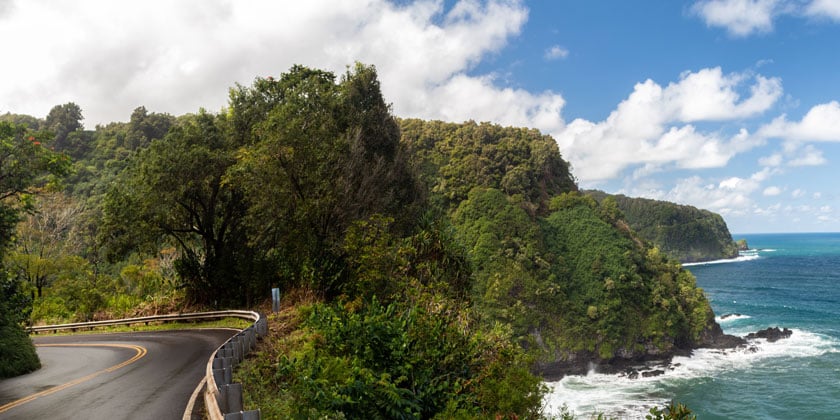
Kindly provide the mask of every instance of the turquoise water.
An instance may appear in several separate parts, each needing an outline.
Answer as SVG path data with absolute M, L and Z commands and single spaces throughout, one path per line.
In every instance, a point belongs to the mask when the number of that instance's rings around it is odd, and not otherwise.
M 685 403 L 702 419 L 840 419 L 840 234 L 764 234 L 760 235 L 735 235 L 737 239 L 746 238 L 753 251 L 744 253 L 738 262 L 687 266 L 695 275 L 699 286 L 703 288 L 725 332 L 742 336 L 760 329 L 776 326 L 790 328 L 795 332 L 791 338 L 773 343 L 756 341 L 756 352 L 698 350 L 691 358 L 675 358 L 664 376 L 639 380 L 632 380 L 614 375 L 601 375 L 594 372 L 586 376 L 569 377 L 550 385 L 554 390 L 547 400 L 551 411 L 564 403 L 583 418 L 595 411 L 623 418 L 643 418 L 649 407 L 673 400 Z M 724 314 L 740 314 L 722 320 Z

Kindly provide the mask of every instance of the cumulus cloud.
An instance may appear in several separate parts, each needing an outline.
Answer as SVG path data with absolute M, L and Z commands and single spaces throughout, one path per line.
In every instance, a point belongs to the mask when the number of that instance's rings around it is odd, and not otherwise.
M 733 177 L 720 181 L 717 185 L 704 181 L 699 177 L 695 176 L 678 181 L 673 189 L 663 196 L 665 200 L 688 204 L 714 211 L 724 215 L 735 215 L 744 214 L 749 211 L 753 203 L 749 195 L 759 187 L 759 183 L 749 178 Z
M 405 111 L 422 117 L 455 121 L 461 121 L 472 119 L 491 121 L 498 124 L 537 127 L 547 131 L 560 130 L 566 127 L 560 113 L 565 103 L 561 95 L 548 92 L 536 95 L 520 89 L 500 88 L 494 87 L 492 77 L 470 77 L 459 73 L 445 82 L 431 89 L 424 103 L 416 103 L 413 112 Z
M 773 27 L 773 19 L 779 4 L 780 0 L 703 0 L 695 3 L 692 8 L 693 12 L 698 15 L 710 26 L 723 27 L 732 35 L 742 37 L 758 32 L 770 32 Z
M 795 153 L 793 158 L 788 163 L 789 166 L 819 166 L 824 164 L 828 161 L 824 157 L 822 152 L 811 145 L 806 145 L 805 147 Z
M 699 176 L 693 176 L 676 180 L 670 189 L 635 187 L 620 192 L 628 195 L 668 201 L 695 206 L 717 212 L 725 216 L 741 216 L 757 211 L 761 211 L 751 197 L 754 193 L 761 190 L 761 185 L 768 177 L 774 173 L 771 169 L 766 168 L 745 178 L 733 176 L 715 181 L 706 179 Z M 763 189 L 765 195 L 772 195 L 774 186 Z
M 760 158 L 758 161 L 760 165 L 767 167 L 777 167 L 781 165 L 783 161 L 783 156 L 779 153 L 774 153 L 772 155 Z
M 775 186 L 771 186 L 764 189 L 763 194 L 765 196 L 775 196 L 780 195 L 782 191 L 779 187 Z
M 840 21 L 840 1 L 834 0 L 814 0 L 806 7 L 805 11 L 807 15 L 821 17 L 826 17 Z
M 550 60 L 564 59 L 569 55 L 569 51 L 565 48 L 558 45 L 554 45 L 545 51 L 544 56 L 545 59 Z
M 840 22 L 840 1 L 836 0 L 699 0 L 692 5 L 691 12 L 705 21 L 708 26 L 720 27 L 725 29 L 734 37 L 744 37 L 758 33 L 764 33 L 772 31 L 774 26 L 774 20 L 781 16 L 824 18 Z
M 834 101 L 812 107 L 800 121 L 788 121 L 786 115 L 782 115 L 759 129 L 757 134 L 762 137 L 801 141 L 817 141 L 840 142 L 840 103 Z
M 6 57 L 16 57 L 0 71 L 0 110 L 44 116 L 53 105 L 73 101 L 82 106 L 88 124 L 127 119 L 132 109 L 141 104 L 154 111 L 180 114 L 206 107 L 212 110 L 225 106 L 228 88 L 237 83 L 249 84 L 255 76 L 278 75 L 296 63 L 341 72 L 355 61 L 377 65 L 386 99 L 393 102 L 397 115 L 430 118 L 492 120 L 557 130 L 564 126 L 559 113 L 564 103 L 561 95 L 550 92 L 534 93 L 495 86 L 490 75 L 467 76 L 469 70 L 489 54 L 499 51 L 512 36 L 518 35 L 527 19 L 528 10 L 519 0 L 459 1 L 447 8 L 442 0 L 422 0 L 399 6 L 385 0 L 317 0 L 294 2 L 213 0 L 157 1 L 128 3 L 97 0 L 75 3 L 57 3 L 44 0 L 2 0 L 0 7 L 0 38 L 16 40 L 4 45 Z M 467 91 L 475 96 L 454 96 Z
M 553 132 L 563 153 L 573 164 L 577 177 L 585 184 L 595 183 L 617 177 L 624 170 L 633 165 L 643 165 L 643 172 L 654 171 L 665 165 L 694 169 L 724 166 L 735 155 L 755 147 L 759 142 L 744 129 L 732 136 L 701 132 L 691 123 L 745 118 L 757 115 L 769 109 L 782 94 L 781 80 L 743 73 L 724 74 L 719 67 L 681 74 L 679 81 L 664 87 L 651 80 L 636 84 L 632 93 L 602 122 L 593 122 L 582 119 L 573 120 L 563 131 Z

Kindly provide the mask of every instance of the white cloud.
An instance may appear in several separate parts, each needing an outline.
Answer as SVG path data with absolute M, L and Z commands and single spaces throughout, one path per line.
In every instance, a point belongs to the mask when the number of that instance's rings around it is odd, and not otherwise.
M 800 189 L 795 189 L 791 194 L 793 198 L 799 198 L 804 196 L 807 192 L 807 191 Z
M 742 100 L 736 89 L 749 78 L 747 74 L 739 73 L 723 74 L 720 67 L 701 70 L 695 73 L 682 73 L 680 82 L 676 84 L 671 83 L 663 94 L 681 121 L 724 120 L 741 118 L 759 114 L 768 109 L 778 100 L 782 93 L 781 80 L 777 78 L 766 78 L 760 75 L 755 76 L 755 83 L 750 86 L 750 96 Z
M 728 137 L 715 133 L 701 133 L 694 125 L 685 123 L 745 118 L 757 115 L 770 108 L 783 93 L 779 79 L 741 73 L 724 74 L 719 67 L 681 74 L 679 81 L 663 87 L 651 80 L 636 84 L 632 93 L 603 121 L 597 123 L 581 119 L 574 120 L 562 131 L 549 131 L 556 137 L 562 153 L 573 163 L 576 175 L 583 184 L 594 183 L 615 178 L 625 169 L 634 165 L 644 165 L 644 171 L 659 170 L 664 165 L 694 169 L 724 166 L 735 155 L 756 146 L 758 141 L 745 130 Z M 748 91 L 749 95 L 743 98 L 742 91 Z
M 779 187 L 775 186 L 771 186 L 764 189 L 763 194 L 765 196 L 775 196 L 780 195 L 782 191 Z
M 770 32 L 773 28 L 773 18 L 777 11 L 780 0 L 707 0 L 695 2 L 691 10 L 700 16 L 710 26 L 724 27 L 732 36 L 746 36 L 758 32 Z
M 807 15 L 819 17 L 827 17 L 836 20 L 840 20 L 840 1 L 836 0 L 814 0 L 806 7 L 805 12 Z
M 414 104 L 414 112 L 404 111 L 403 115 L 407 113 L 427 118 L 451 121 L 462 121 L 472 119 L 493 122 L 499 124 L 532 127 L 538 127 L 546 131 L 557 131 L 566 127 L 560 113 L 565 102 L 560 95 L 549 92 L 536 95 L 520 89 L 498 88 L 493 85 L 491 77 L 471 77 L 458 73 L 442 84 L 431 89 L 425 97 L 427 102 Z
M 518 0 L 458 1 L 447 10 L 442 0 L 422 0 L 399 6 L 385 0 L 315 0 L 296 2 L 214 0 L 156 1 L 130 3 L 96 0 L 75 3 L 57 3 L 44 0 L 4 0 L 0 28 L 0 39 L 15 40 L 4 44 L 4 55 L 16 58 L 0 68 L 0 110 L 44 116 L 52 106 L 73 100 L 82 107 L 88 127 L 96 123 L 127 119 L 134 108 L 142 104 L 152 111 L 179 114 L 196 111 L 201 106 L 214 111 L 226 105 L 228 88 L 237 83 L 250 84 L 255 76 L 279 75 L 296 63 L 341 72 L 355 61 L 376 65 L 386 100 L 393 102 L 395 113 L 402 116 L 488 120 L 559 130 L 564 126 L 559 112 L 564 102 L 561 96 L 551 92 L 535 93 L 496 87 L 491 75 L 466 76 L 468 71 L 489 54 L 499 51 L 511 37 L 518 34 L 527 20 L 528 9 Z M 458 92 L 469 92 L 476 97 L 453 95 Z
M 765 157 L 760 158 L 758 162 L 760 165 L 770 167 L 776 167 L 781 165 L 783 161 L 783 156 L 779 153 L 775 153 L 775 154 Z
M 762 211 L 756 207 L 751 195 L 760 189 L 762 183 L 767 177 L 767 172 L 761 170 L 747 178 L 731 177 L 714 182 L 695 176 L 676 180 L 673 187 L 669 190 L 655 189 L 643 189 L 633 188 L 623 193 L 632 196 L 637 196 L 691 205 L 716 212 L 726 216 L 739 216 Z
M 836 0 L 698 0 L 693 4 L 691 11 L 703 19 L 707 25 L 724 28 L 734 37 L 744 37 L 758 33 L 764 33 L 772 31 L 774 26 L 774 20 L 782 16 L 825 18 L 836 21 L 840 21 L 840 1 Z
M 823 156 L 822 151 L 818 150 L 811 145 L 807 145 L 800 151 L 796 152 L 796 155 L 788 163 L 789 166 L 819 166 L 824 164 L 828 161 Z
M 764 208 L 758 207 L 757 206 L 753 208 L 753 214 L 770 218 L 772 218 L 778 214 L 781 207 L 781 203 L 775 203 L 777 204 L 770 205 Z
M 545 51 L 544 56 L 545 60 L 554 60 L 567 58 L 569 54 L 569 50 L 565 48 L 558 45 L 554 45 Z
M 759 129 L 757 136 L 769 138 L 779 138 L 787 140 L 808 141 L 819 141 L 840 142 L 840 104 L 837 100 L 828 103 L 817 105 L 811 108 L 799 122 L 788 121 L 786 115 L 782 115 Z

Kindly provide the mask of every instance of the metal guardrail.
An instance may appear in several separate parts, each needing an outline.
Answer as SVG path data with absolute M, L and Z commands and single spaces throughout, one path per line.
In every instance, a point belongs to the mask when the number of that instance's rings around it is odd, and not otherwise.
M 212 420 L 260 420 L 260 410 L 242 411 L 242 384 L 231 384 L 233 370 L 256 345 L 257 338 L 266 335 L 268 331 L 266 319 L 257 312 L 237 310 L 161 315 L 100 321 L 28 327 L 29 332 L 37 334 L 43 332 L 69 330 L 74 331 L 107 326 L 141 324 L 147 325 L 151 322 L 169 322 L 202 320 L 234 317 L 253 321 L 252 325 L 233 336 L 213 352 L 207 363 L 204 377 L 198 387 L 197 392 L 203 387 L 204 401 L 208 416 Z M 188 404 L 188 408 L 193 407 L 196 391 Z M 191 413 L 184 413 L 184 419 L 190 418 Z
M 254 324 L 241 331 L 229 339 L 212 354 L 206 367 L 204 401 L 208 416 L 212 420 L 260 420 L 260 410 L 243 411 L 242 394 L 242 384 L 232 384 L 232 376 L 233 370 L 256 345 L 257 338 L 265 336 L 268 332 L 267 320 L 255 312 L 250 312 L 255 315 Z
M 152 322 L 165 322 L 192 321 L 233 317 L 251 320 L 255 322 L 260 318 L 259 314 L 249 311 L 230 310 L 228 311 L 222 311 L 160 315 L 110 320 L 62 324 L 42 326 L 33 326 L 28 328 L 28 332 L 37 334 L 41 332 L 68 330 L 75 331 L 85 329 L 92 329 L 99 327 L 122 325 L 143 324 L 147 325 Z

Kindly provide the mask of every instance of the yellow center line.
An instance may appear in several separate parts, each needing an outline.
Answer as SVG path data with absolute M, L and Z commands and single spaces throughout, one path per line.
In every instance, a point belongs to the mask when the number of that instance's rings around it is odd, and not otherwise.
M 112 372 L 133 363 L 143 357 L 147 354 L 147 349 L 141 346 L 124 344 L 90 344 L 74 343 L 72 344 L 40 344 L 35 346 L 40 347 L 109 347 L 133 349 L 137 352 L 133 357 L 119 364 L 95 372 L 88 375 L 28 396 L 6 404 L 0 407 L 0 413 L 4 412 L 18 406 L 42 397 L 82 383 L 92 379 L 102 374 Z

